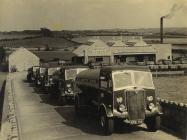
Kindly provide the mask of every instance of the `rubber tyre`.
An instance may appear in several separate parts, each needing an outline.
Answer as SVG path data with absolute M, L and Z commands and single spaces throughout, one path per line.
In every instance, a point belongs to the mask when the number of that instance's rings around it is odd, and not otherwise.
M 114 129 L 114 120 L 112 118 L 108 118 L 106 115 L 105 111 L 101 111 L 100 114 L 100 124 L 101 128 L 105 135 L 111 135 L 113 133 Z
M 63 96 L 59 96 L 58 99 L 58 105 L 62 105 L 63 106 L 67 104 L 67 101 L 65 97 Z
M 154 132 L 160 129 L 160 126 L 161 120 L 160 116 L 155 116 L 147 118 L 145 122 L 147 126 L 147 127 L 149 130 Z
M 27 75 L 27 81 L 30 82 L 31 82 L 31 76 L 29 75 Z
M 80 115 L 80 112 L 79 101 L 78 97 L 75 97 L 74 103 L 74 107 L 75 113 L 76 115 Z

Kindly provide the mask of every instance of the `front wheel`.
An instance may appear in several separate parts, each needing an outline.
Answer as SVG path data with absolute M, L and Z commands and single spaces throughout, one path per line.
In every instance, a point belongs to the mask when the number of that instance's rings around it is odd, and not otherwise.
M 114 129 L 114 120 L 112 118 L 108 118 L 105 112 L 106 111 L 101 111 L 100 116 L 100 124 L 101 128 L 105 134 L 106 135 L 111 135 L 113 133 Z
M 65 96 L 59 96 L 58 99 L 58 105 L 63 105 L 63 106 L 67 104 L 67 100 L 66 100 Z
M 29 73 L 27 76 L 27 81 L 30 82 L 31 82 L 31 77 Z
M 74 103 L 74 107 L 76 115 L 80 115 L 80 113 L 79 102 L 78 97 L 75 97 Z
M 160 116 L 152 116 L 154 117 L 150 117 L 146 118 L 145 122 L 147 127 L 150 131 L 158 131 L 156 130 L 160 129 L 160 123 L 161 121 Z

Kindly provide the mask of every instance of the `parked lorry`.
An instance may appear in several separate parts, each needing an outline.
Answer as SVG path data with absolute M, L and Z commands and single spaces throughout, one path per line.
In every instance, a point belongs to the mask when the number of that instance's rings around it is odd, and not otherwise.
M 68 100 L 74 100 L 74 96 L 76 91 L 75 84 L 75 79 L 77 74 L 83 71 L 88 69 L 88 67 L 80 66 L 63 66 L 58 73 L 56 73 L 52 76 L 53 82 L 54 83 L 52 88 L 54 92 L 50 92 L 51 94 L 55 94 L 55 92 L 58 96 L 59 103 L 62 105 L 66 104 Z
M 141 66 L 136 67 L 132 66 L 121 67 L 104 67 L 100 69 L 91 69 L 83 71 L 76 76 L 76 85 L 79 90 L 75 96 L 75 110 L 78 115 L 84 107 L 95 107 L 99 116 L 100 120 L 100 125 L 105 134 L 109 135 L 113 132 L 114 128 L 114 123 L 120 120 L 123 122 L 134 125 L 137 125 L 145 122 L 149 130 L 155 131 L 159 129 L 160 125 L 160 115 L 162 114 L 159 108 L 159 106 L 156 100 L 156 94 L 151 72 L 150 72 L 148 67 L 139 67 Z
M 36 73 L 37 69 L 41 66 L 34 66 L 30 68 L 29 68 L 27 72 L 27 81 L 30 82 L 35 80 L 36 78 Z
M 39 86 L 40 86 L 44 85 L 44 81 L 46 70 L 47 68 L 43 66 L 40 66 L 36 71 L 36 75 L 35 84 Z
M 52 67 L 47 67 L 45 71 L 44 77 L 44 81 L 42 86 L 44 87 L 45 92 L 51 92 L 48 90 L 50 90 L 54 83 L 53 82 L 53 76 L 54 74 L 59 72 L 60 68 L 60 66 L 50 66 Z

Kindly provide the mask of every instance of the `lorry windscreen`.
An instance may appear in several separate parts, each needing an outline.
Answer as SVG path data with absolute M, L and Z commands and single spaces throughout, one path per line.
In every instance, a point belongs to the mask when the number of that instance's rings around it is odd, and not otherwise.
M 40 68 L 40 73 L 43 73 L 41 74 L 45 73 L 45 68 Z
M 33 67 L 33 72 L 37 72 L 35 71 L 40 67 Z
M 149 72 L 144 72 L 136 71 L 132 73 L 134 74 L 134 76 L 135 86 L 147 88 L 154 88 L 153 79 L 152 78 L 152 74 Z
M 113 73 L 113 83 L 114 89 L 118 90 L 119 88 L 119 90 L 125 88 L 123 87 L 133 86 L 132 75 L 130 72 L 115 72 L 117 73 Z
M 119 90 L 126 89 L 124 88 L 131 87 L 137 87 L 148 88 L 152 88 L 150 89 L 154 88 L 154 86 L 151 73 L 150 72 L 134 71 L 121 71 L 117 72 L 114 72 L 113 75 L 113 87 L 114 91 Z
M 57 71 L 60 69 L 58 68 L 49 68 L 48 71 L 48 75 L 52 75 Z
M 85 70 L 87 70 L 87 68 L 77 68 L 75 69 L 71 69 L 65 70 L 65 80 L 75 80 L 77 74 Z
M 77 69 L 68 69 L 70 70 L 65 70 L 65 80 L 74 80 L 76 77 L 77 73 Z

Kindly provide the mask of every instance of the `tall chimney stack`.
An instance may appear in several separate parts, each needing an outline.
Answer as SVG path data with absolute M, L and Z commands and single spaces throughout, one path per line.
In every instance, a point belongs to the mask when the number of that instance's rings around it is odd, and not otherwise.
M 163 21 L 164 17 L 161 17 L 160 20 L 160 42 L 162 45 L 163 41 Z

